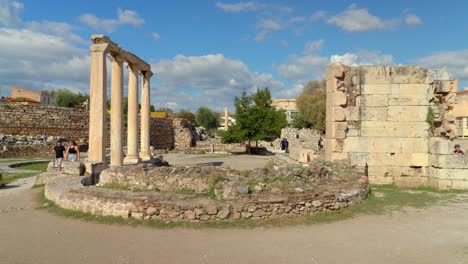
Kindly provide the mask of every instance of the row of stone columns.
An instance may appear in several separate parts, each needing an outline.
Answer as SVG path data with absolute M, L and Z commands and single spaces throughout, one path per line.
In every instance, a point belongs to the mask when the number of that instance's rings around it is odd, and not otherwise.
M 111 121 L 110 128 L 111 166 L 121 166 L 125 163 L 135 164 L 143 160 L 151 160 L 149 133 L 150 113 L 150 79 L 153 72 L 143 70 L 137 65 L 127 61 L 127 68 L 129 73 L 128 88 L 128 109 L 127 132 L 127 154 L 124 160 L 123 145 L 123 64 L 125 59 L 120 53 L 109 51 L 109 43 L 100 43 L 91 46 L 90 104 L 89 143 L 88 158 L 90 162 L 102 163 L 105 162 L 106 124 L 106 94 L 107 88 L 106 55 L 109 55 L 111 62 Z M 138 79 L 140 73 L 142 77 L 141 118 L 141 123 L 140 154 L 138 151 Z

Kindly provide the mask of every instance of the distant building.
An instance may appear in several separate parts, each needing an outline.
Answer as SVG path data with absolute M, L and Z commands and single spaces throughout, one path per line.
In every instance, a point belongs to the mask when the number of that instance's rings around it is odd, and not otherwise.
M 162 111 L 158 111 L 156 112 L 152 112 L 150 113 L 151 117 L 160 118 L 168 118 L 168 116 L 167 112 Z
M 457 134 L 460 137 L 467 137 L 468 135 L 468 90 L 464 90 L 456 93 L 456 104 L 454 105 L 453 112 L 452 112 L 454 117 L 456 118 Z
M 11 86 L 11 97 L 9 98 L 13 99 L 13 103 L 15 101 L 45 105 L 53 105 L 54 103 L 53 96 L 50 94 L 46 92 L 38 92 L 20 87 L 13 86 L 12 88 Z
M 296 103 L 296 99 L 272 99 L 272 105 L 276 107 L 278 109 L 284 110 L 286 112 L 288 125 L 289 124 L 291 124 L 293 120 L 297 118 L 299 113 L 299 111 L 297 108 Z

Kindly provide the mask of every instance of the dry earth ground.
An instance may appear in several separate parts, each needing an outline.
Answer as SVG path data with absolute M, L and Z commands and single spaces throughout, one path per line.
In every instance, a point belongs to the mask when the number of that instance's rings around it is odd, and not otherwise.
M 61 263 L 140 263 L 320 263 L 445 263 L 468 264 L 468 201 L 467 194 L 458 194 L 458 200 L 447 201 L 443 204 L 421 209 L 410 208 L 382 215 L 362 215 L 346 220 L 325 224 L 245 229 L 186 229 L 180 228 L 164 230 L 141 226 L 134 227 L 125 225 L 105 225 L 54 215 L 39 206 L 37 196 L 41 189 L 30 189 L 34 180 L 31 178 L 12 183 L 18 187 L 0 190 L 0 263 L 42 264 Z

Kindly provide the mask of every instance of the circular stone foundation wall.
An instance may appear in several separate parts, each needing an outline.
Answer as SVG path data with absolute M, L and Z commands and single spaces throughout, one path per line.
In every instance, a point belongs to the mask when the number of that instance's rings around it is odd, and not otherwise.
M 367 197 L 369 191 L 368 186 L 353 187 L 345 191 L 321 193 L 307 192 L 291 194 L 274 194 L 258 197 L 253 194 L 248 197 L 243 197 L 236 200 L 218 200 L 197 196 L 193 194 L 180 194 L 160 192 L 136 192 L 105 189 L 93 186 L 89 187 L 82 186 L 78 175 L 52 180 L 45 186 L 45 194 L 47 198 L 63 208 L 106 216 L 120 216 L 125 218 L 152 219 L 167 221 L 209 221 L 226 220 L 284 218 L 308 215 L 323 211 L 339 210 L 359 202 Z

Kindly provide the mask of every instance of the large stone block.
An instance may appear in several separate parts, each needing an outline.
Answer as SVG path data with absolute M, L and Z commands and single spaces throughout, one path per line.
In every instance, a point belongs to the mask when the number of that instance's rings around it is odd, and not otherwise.
M 430 153 L 435 154 L 452 154 L 453 150 L 453 142 L 450 140 L 444 138 L 434 137 L 430 137 L 429 140 L 429 149 Z
M 368 169 L 368 176 L 371 177 L 389 177 L 393 178 L 394 174 L 393 172 L 394 168 L 393 166 L 369 166 Z
M 411 167 L 405 166 L 403 167 L 395 166 L 393 170 L 395 177 L 428 177 L 428 167 Z
M 395 138 L 374 138 L 373 137 L 371 146 L 369 148 L 369 152 L 384 153 L 401 153 L 402 148 L 400 140 L 399 140 Z
M 392 184 L 394 181 L 393 177 L 387 177 L 373 176 L 369 176 L 368 179 L 369 179 L 369 183 L 372 184 L 381 185 Z
M 344 78 L 345 73 L 349 71 L 350 69 L 350 67 L 342 64 L 340 63 L 333 63 L 328 66 L 326 76 L 327 80 L 340 79 Z
M 334 121 L 346 121 L 345 110 L 347 109 L 337 106 L 339 107 L 333 107 L 334 113 Z
M 431 85 L 424 83 L 409 83 L 405 84 L 400 84 L 398 90 L 393 90 L 393 92 L 392 97 L 401 98 L 409 97 L 414 98 L 427 99 L 427 100 L 432 97 L 431 93 L 432 89 Z
M 343 139 L 346 137 L 347 123 L 345 122 L 333 122 L 332 138 L 338 138 Z
M 360 70 L 364 73 L 361 79 L 363 84 L 396 84 L 401 83 L 405 84 L 420 83 L 432 83 L 432 77 L 429 72 L 425 69 L 421 67 L 417 66 L 363 66 Z
M 357 166 L 362 167 L 366 166 L 367 163 L 368 165 L 368 159 L 369 153 L 362 152 L 364 153 L 356 152 L 350 152 L 348 155 L 350 162 L 352 166 Z
M 466 169 L 468 172 L 468 157 L 463 155 L 452 154 L 444 155 L 436 154 L 432 154 L 431 157 L 431 164 L 433 167 L 451 169 Z
M 362 88 L 361 92 L 365 95 L 388 95 L 392 94 L 392 89 L 394 89 L 393 85 L 394 86 L 398 87 L 400 85 L 398 84 L 365 84 L 361 86 Z
M 412 188 L 420 186 L 424 186 L 427 185 L 428 181 L 428 179 L 424 177 L 395 177 L 394 180 L 394 182 L 397 186 L 407 188 Z
M 436 93 L 455 93 L 458 89 L 458 80 L 437 80 L 435 81 L 434 82 L 434 88 Z
M 429 166 L 429 154 L 427 153 L 412 153 L 411 156 L 411 166 L 420 167 L 425 167 Z
M 429 100 L 426 98 L 416 98 L 408 97 L 404 98 L 400 97 L 390 97 L 389 100 L 389 106 L 429 106 Z
M 379 121 L 386 120 L 387 118 L 387 107 L 361 107 L 361 120 L 364 121 Z
M 452 180 L 452 184 L 451 188 L 457 190 L 468 190 L 468 179 L 466 180 Z
M 360 108 L 358 107 L 349 107 L 345 109 L 345 114 L 347 122 L 348 121 L 359 121 L 361 120 L 360 113 Z
M 389 106 L 388 108 L 387 119 L 389 121 L 397 121 L 399 122 L 404 121 L 414 121 L 425 122 L 426 118 L 427 118 L 428 108 L 427 106 Z
M 377 106 L 384 107 L 388 106 L 388 96 L 386 95 L 363 95 L 361 101 L 361 107 L 368 107 Z
M 367 137 L 348 137 L 344 139 L 344 144 L 343 151 L 346 152 L 369 152 L 369 149 L 372 143 L 372 139 Z
M 402 142 L 402 152 L 405 153 L 427 153 L 429 148 L 428 146 L 429 142 L 427 138 L 425 137 L 417 137 L 413 138 L 404 138 L 400 139 Z
M 369 167 L 370 166 L 393 166 L 395 162 L 395 155 L 390 153 L 374 153 L 370 152 L 372 153 L 368 153 L 367 158 Z
M 394 158 L 395 162 L 394 165 L 397 166 L 404 167 L 408 167 L 412 166 L 412 154 L 410 153 L 396 153 Z
M 334 102 L 334 106 L 346 106 L 347 102 L 347 98 L 345 93 L 340 91 L 336 91 L 338 92 L 333 93 Z
M 428 133 L 429 125 L 425 122 L 399 122 L 377 121 L 361 121 L 361 135 L 369 137 L 391 137 L 404 138 L 427 137 Z

